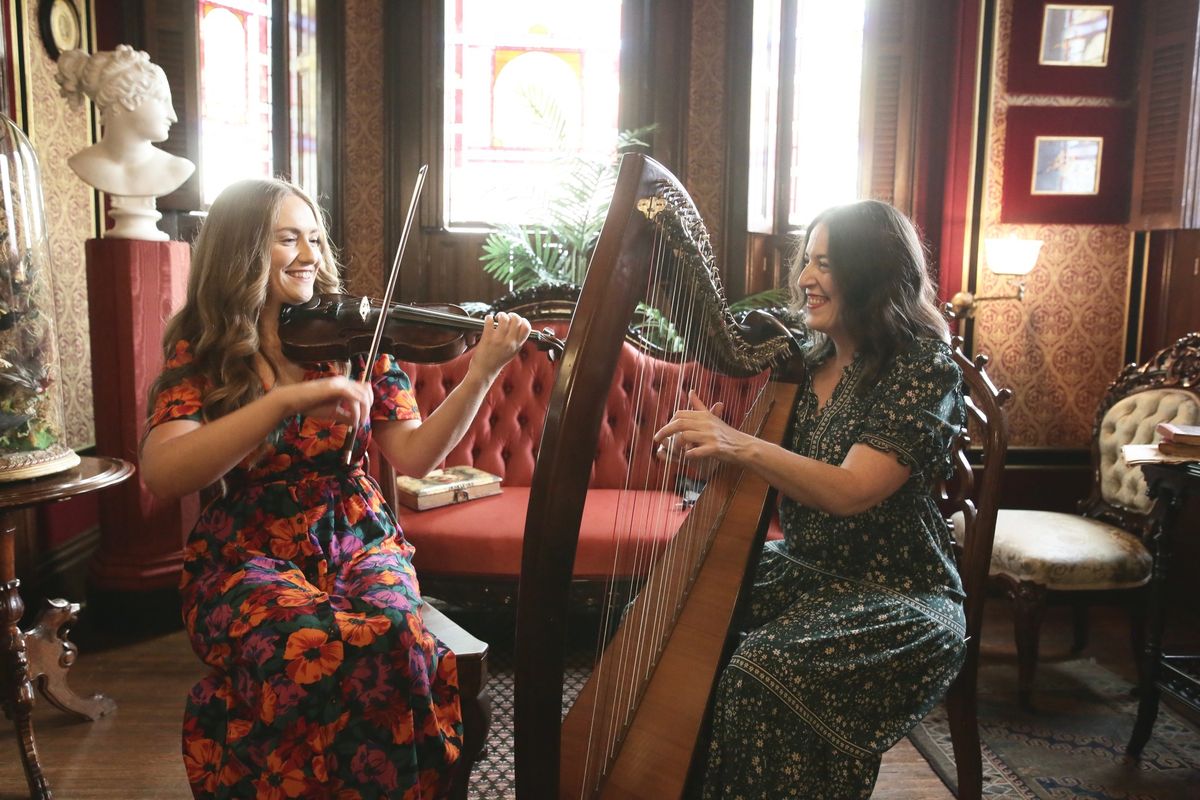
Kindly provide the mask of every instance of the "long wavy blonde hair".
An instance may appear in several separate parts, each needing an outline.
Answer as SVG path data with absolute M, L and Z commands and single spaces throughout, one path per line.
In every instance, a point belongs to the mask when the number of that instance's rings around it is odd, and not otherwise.
M 202 418 L 208 422 L 231 412 L 261 396 L 264 391 L 253 361 L 259 347 L 258 321 L 267 297 L 274 229 L 283 201 L 291 195 L 300 198 L 311 208 L 320 230 L 320 259 L 315 278 L 316 293 L 339 293 L 341 284 L 335 255 L 328 241 L 323 212 L 301 188 L 283 180 L 255 179 L 233 183 L 215 199 L 194 245 L 185 305 L 168 321 L 162 343 L 166 362 L 174 356 L 179 341 L 189 342 L 192 358 L 189 363 L 165 369 L 150 388 L 150 414 L 159 392 L 187 377 L 199 377 L 206 388 L 202 403 Z

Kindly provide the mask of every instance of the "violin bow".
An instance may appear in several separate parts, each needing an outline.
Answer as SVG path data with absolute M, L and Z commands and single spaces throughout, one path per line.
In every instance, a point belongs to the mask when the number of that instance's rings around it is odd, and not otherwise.
M 369 350 L 364 364 L 363 373 L 360 377 L 360 382 L 365 383 L 370 381 L 374 364 L 378 356 L 384 329 L 387 319 L 387 310 L 390 306 L 399 274 L 402 259 L 415 217 L 419 199 L 429 165 L 422 165 L 419 170 L 389 277 L 382 300 L 381 307 Z M 357 428 L 348 434 L 343 451 L 343 462 L 347 465 L 351 463 Z M 360 312 L 365 320 L 371 309 L 370 299 L 364 296 L 360 308 Z

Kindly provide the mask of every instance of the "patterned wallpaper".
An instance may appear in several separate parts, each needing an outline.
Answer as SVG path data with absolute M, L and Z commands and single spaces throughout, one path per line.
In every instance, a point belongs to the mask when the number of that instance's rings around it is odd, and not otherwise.
M 726 18 L 730 0 L 694 0 L 692 10 L 691 50 L 684 175 L 686 187 L 693 198 L 711 236 L 714 252 L 722 253 L 720 223 L 723 218 L 722 200 L 724 185 L 726 145 L 726 38 Z
M 383 295 L 383 277 L 377 266 L 385 262 L 383 253 L 384 229 L 383 205 L 380 199 L 384 196 L 383 109 L 383 0 L 347 0 L 345 10 L 346 106 L 344 198 L 345 241 L 340 243 L 346 281 L 351 293 Z
M 1130 235 L 1124 225 L 1007 225 L 999 223 L 1004 174 L 1003 150 L 1008 109 L 1017 106 L 1068 106 L 1097 105 L 1095 98 L 1013 95 L 1006 94 L 1013 1 L 1003 0 L 999 9 L 992 112 L 981 237 L 1015 236 L 1044 240 L 1038 264 L 1026 281 L 1025 301 L 995 301 L 977 305 L 974 333 L 974 349 L 992 356 L 990 371 L 998 385 L 1011 387 L 1015 394 L 1008 406 L 1012 446 L 1031 448 L 1088 448 L 1093 417 L 1103 392 L 1122 366 L 1129 275 Z M 976 295 L 1013 294 L 1013 285 L 1005 277 L 980 269 Z
M 25 127 L 39 158 L 53 266 L 53 285 L 62 379 L 66 442 L 76 450 L 94 445 L 91 369 L 84 242 L 95 235 L 95 194 L 65 163 L 69 156 L 92 143 L 90 108 L 74 109 L 59 95 L 54 76 L 57 67 L 43 48 L 37 24 L 38 0 L 16 0 L 14 10 L 23 16 L 24 41 L 19 44 L 25 66 L 24 81 L 27 99 Z M 91 18 L 91 0 L 81 0 L 87 4 L 87 17 Z

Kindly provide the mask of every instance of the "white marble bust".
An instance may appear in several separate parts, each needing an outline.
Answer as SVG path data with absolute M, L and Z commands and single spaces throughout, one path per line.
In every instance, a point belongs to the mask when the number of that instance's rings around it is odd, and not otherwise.
M 79 50 L 66 51 L 59 57 L 56 78 L 62 94 L 78 105 L 86 93 L 101 112 L 102 140 L 68 157 L 68 163 L 75 173 L 88 184 L 112 196 L 114 206 L 139 208 L 136 214 L 146 216 L 147 207 L 157 221 L 153 199 L 177 189 L 193 172 L 196 167 L 190 160 L 167 153 L 153 145 L 167 138 L 170 125 L 177 121 L 165 73 L 149 60 L 148 54 L 123 44 L 112 51 L 102 51 L 91 55 Z M 116 235 L 128 238 L 166 238 L 158 235 L 138 237 L 117 231 Z M 130 202 L 120 202 L 118 198 L 130 198 Z

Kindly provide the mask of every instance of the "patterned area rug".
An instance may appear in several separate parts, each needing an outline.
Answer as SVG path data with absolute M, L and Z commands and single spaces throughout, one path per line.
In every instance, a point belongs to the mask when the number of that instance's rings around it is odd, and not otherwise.
M 1034 694 L 1036 713 L 1022 711 L 1016 704 L 1016 665 L 1012 663 L 984 663 L 980 668 L 979 715 L 983 748 L 984 796 L 990 798 L 1088 798 L 1094 800 L 1191 800 L 1200 796 L 1200 732 L 1163 705 L 1141 760 L 1134 762 L 1123 751 L 1134 724 L 1137 705 L 1129 683 L 1088 659 L 1038 664 Z M 957 783 L 945 710 L 938 706 L 909 737 L 953 792 Z
M 512 644 L 502 640 L 490 643 L 488 655 L 488 686 L 491 698 L 492 719 L 484 754 L 474 767 L 468 793 L 473 800 L 511 800 L 516 797 L 513 781 L 514 758 L 513 729 L 513 673 Z M 589 674 L 594 646 L 589 640 L 568 651 L 565 673 L 564 706 L 568 707 L 585 683 Z

